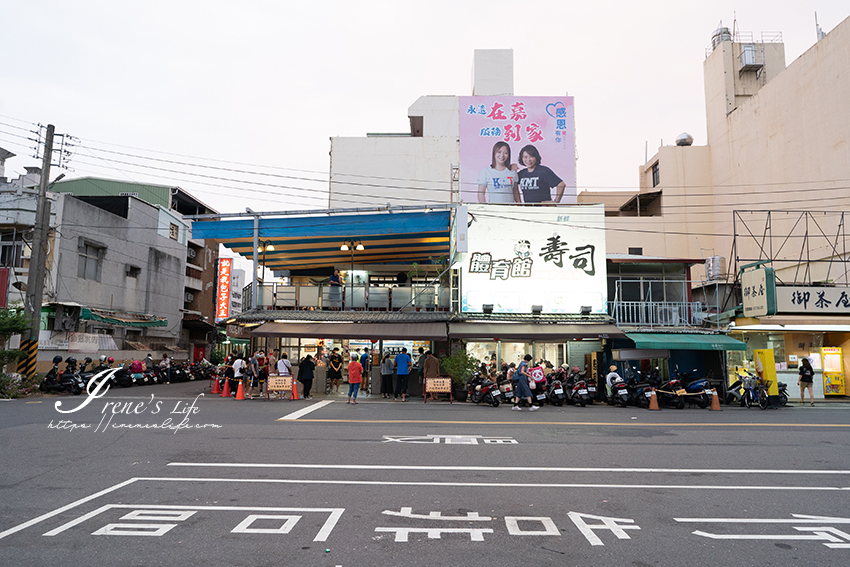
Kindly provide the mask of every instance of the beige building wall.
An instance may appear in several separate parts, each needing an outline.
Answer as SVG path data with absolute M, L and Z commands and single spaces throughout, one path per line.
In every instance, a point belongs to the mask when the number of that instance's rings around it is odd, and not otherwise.
M 733 271 L 733 211 L 766 211 L 762 213 L 742 213 L 737 222 L 739 233 L 753 232 L 753 238 L 738 240 L 738 257 L 764 258 L 758 242 L 769 226 L 774 235 L 789 235 L 782 252 L 797 259 L 804 245 L 805 229 L 810 234 L 809 248 L 814 257 L 826 258 L 837 255 L 821 232 L 834 237 L 840 212 L 850 211 L 850 145 L 847 140 L 850 125 L 850 19 L 845 20 L 785 69 L 782 43 L 758 43 L 747 49 L 763 50 L 763 70 L 742 70 L 742 43 L 721 42 L 704 61 L 708 146 L 699 147 L 663 146 L 639 171 L 640 192 L 662 191 L 661 198 L 638 218 L 634 212 L 623 211 L 613 217 L 609 199 L 593 193 L 581 193 L 579 203 L 607 202 L 608 252 L 626 253 L 628 248 L 643 245 L 645 255 L 699 258 L 716 254 L 727 258 L 728 270 Z M 801 226 L 799 211 L 825 212 L 823 226 Z M 827 265 L 812 265 L 812 280 L 825 276 Z M 652 166 L 658 163 L 661 181 L 656 188 L 652 186 Z M 786 282 L 795 278 L 790 269 L 781 270 Z M 829 279 L 835 279 L 837 270 L 833 265 Z M 701 269 L 694 269 L 694 277 L 702 277 Z
M 410 132 L 394 134 L 369 134 L 365 137 L 332 137 L 331 142 L 329 208 L 336 208 L 402 206 L 411 206 L 455 202 L 459 200 L 459 182 L 453 179 L 453 169 L 459 167 L 459 96 L 422 96 L 409 107 Z M 513 94 L 513 50 L 474 50 L 473 93 L 477 95 L 490 95 Z

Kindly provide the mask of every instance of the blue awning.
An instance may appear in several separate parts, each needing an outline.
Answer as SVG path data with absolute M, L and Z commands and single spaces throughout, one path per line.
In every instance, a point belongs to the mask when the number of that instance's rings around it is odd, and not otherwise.
M 357 264 L 392 262 L 410 263 L 427 261 L 431 257 L 449 254 L 451 211 L 413 212 L 412 213 L 322 214 L 298 217 L 261 218 L 259 222 L 259 239 L 261 243 L 269 241 L 275 250 L 266 250 L 264 264 L 270 270 L 288 270 L 348 265 L 351 260 L 351 252 L 339 249 L 346 239 L 360 240 L 365 250 L 354 252 L 354 260 Z M 251 218 L 234 220 L 192 221 L 192 237 L 199 239 L 216 239 L 228 248 L 247 258 L 253 258 L 253 238 L 254 222 Z M 259 252 L 261 262 L 263 253 Z

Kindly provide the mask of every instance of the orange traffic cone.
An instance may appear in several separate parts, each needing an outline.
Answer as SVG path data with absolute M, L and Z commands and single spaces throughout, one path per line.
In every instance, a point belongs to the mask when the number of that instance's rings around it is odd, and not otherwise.
M 243 385 L 243 381 L 239 381 L 237 392 L 235 399 L 238 400 L 245 400 Z
M 214 386 L 210 393 L 213 394 L 221 394 L 221 391 L 218 378 L 214 376 Z
M 297 390 L 297 384 L 296 380 L 292 379 L 292 384 L 291 395 L 290 400 L 298 400 L 299 398 Z
M 655 389 L 653 388 L 651 392 L 651 396 L 648 410 L 660 410 L 658 403 Z
M 220 395 L 220 397 L 230 397 L 230 389 L 229 384 L 230 380 L 226 379 L 224 381 L 224 387 L 223 391 Z
M 722 411 L 722 408 L 720 406 L 719 397 L 717 393 L 716 388 L 713 388 L 710 410 L 715 411 Z

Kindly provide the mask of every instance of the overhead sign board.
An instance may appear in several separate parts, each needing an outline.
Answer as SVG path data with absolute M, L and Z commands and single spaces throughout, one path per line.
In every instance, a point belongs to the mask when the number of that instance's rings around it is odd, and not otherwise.
M 791 286 L 777 286 L 776 291 L 777 313 L 798 314 L 837 315 L 850 315 L 850 287 Z
M 756 317 L 777 314 L 775 277 L 773 268 L 760 267 L 752 270 L 746 271 L 741 274 L 742 292 L 744 316 L 749 317 Z
M 232 258 L 220 258 L 217 283 L 216 306 L 216 322 L 219 322 L 229 317 L 230 299 L 231 292 Z
M 469 252 L 461 258 L 461 311 L 466 312 L 484 312 L 484 306 L 496 313 L 534 313 L 538 305 L 541 313 L 580 313 L 583 307 L 590 307 L 590 313 L 606 313 L 607 283 L 604 222 L 604 205 L 592 205 L 553 207 L 506 207 L 498 205 L 469 204 L 468 209 L 470 220 L 469 233 Z

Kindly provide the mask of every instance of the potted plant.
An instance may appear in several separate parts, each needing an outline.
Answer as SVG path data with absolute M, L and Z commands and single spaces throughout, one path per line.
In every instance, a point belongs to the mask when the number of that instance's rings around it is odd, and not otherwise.
M 443 373 L 449 375 L 452 379 L 453 393 L 453 397 L 459 401 L 465 401 L 467 396 L 466 382 L 476 369 L 478 364 L 476 359 L 462 350 L 460 350 L 446 357 L 441 360 L 441 369 Z

